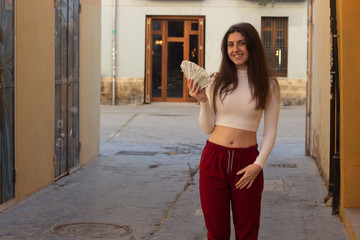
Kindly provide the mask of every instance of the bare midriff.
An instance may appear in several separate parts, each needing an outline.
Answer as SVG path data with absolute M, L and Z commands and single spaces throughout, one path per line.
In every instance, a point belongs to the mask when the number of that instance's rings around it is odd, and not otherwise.
M 257 143 L 256 132 L 248 131 L 240 129 L 233 128 L 227 127 L 226 126 L 216 125 L 214 130 L 210 136 L 209 139 L 210 142 L 227 147 L 234 148 L 245 148 L 256 145 Z

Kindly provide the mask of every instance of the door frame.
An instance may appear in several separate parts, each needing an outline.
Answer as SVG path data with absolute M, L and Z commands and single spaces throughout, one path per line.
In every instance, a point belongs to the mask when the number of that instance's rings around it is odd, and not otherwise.
M 146 48 L 145 55 L 146 53 L 145 64 L 145 103 L 149 103 L 153 101 L 172 102 L 196 102 L 196 100 L 188 95 L 188 91 L 186 82 L 183 76 L 183 98 L 168 97 L 164 97 L 164 92 L 166 88 L 167 81 L 162 81 L 162 97 L 152 97 L 152 49 L 153 51 L 152 40 L 153 32 L 152 25 L 153 21 L 160 20 L 164 21 L 175 20 L 183 20 L 185 24 L 184 29 L 184 37 L 180 38 L 172 37 L 167 37 L 167 29 L 166 25 L 162 31 L 164 45 L 169 42 L 181 40 L 185 44 L 189 45 L 189 39 L 185 36 L 189 36 L 191 33 L 191 29 L 186 25 L 191 23 L 191 20 L 198 21 L 199 25 L 198 32 L 198 47 L 199 51 L 198 56 L 198 65 L 204 68 L 204 51 L 205 20 L 205 16 L 154 16 L 150 15 L 146 17 Z M 163 47 L 161 51 L 165 51 L 165 55 L 163 52 L 162 63 L 167 63 L 167 47 Z M 189 52 L 185 50 L 183 56 L 184 60 L 189 60 Z M 166 69 L 162 67 L 162 76 L 163 74 L 167 75 Z

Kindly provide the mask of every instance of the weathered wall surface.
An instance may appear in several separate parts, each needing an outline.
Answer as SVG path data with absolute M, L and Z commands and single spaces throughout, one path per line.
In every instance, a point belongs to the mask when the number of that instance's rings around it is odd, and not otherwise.
M 319 0 L 313 2 L 313 21 L 311 26 L 313 34 L 311 39 L 308 40 L 312 43 L 311 82 L 311 93 L 309 93 L 311 98 L 311 111 L 310 134 L 310 141 L 311 155 L 317 163 L 325 183 L 328 184 L 329 180 L 330 148 L 330 21 L 329 0 Z
M 133 104 L 138 105 L 144 103 L 144 78 L 116 78 L 116 104 Z M 305 104 L 306 98 L 306 79 L 296 79 L 278 78 L 281 90 L 281 105 L 301 105 Z M 112 78 L 102 78 L 101 83 L 101 104 L 106 105 L 112 105 Z
M 144 78 L 117 78 L 116 81 L 116 102 L 115 100 L 116 105 L 128 104 L 132 104 L 139 105 L 144 103 Z M 103 78 L 101 82 L 101 104 L 107 105 L 111 105 L 112 101 L 112 78 Z
M 290 105 L 304 105 L 306 100 L 306 79 L 290 79 L 278 78 L 279 83 L 281 91 L 281 97 L 280 101 L 281 105 L 289 106 Z

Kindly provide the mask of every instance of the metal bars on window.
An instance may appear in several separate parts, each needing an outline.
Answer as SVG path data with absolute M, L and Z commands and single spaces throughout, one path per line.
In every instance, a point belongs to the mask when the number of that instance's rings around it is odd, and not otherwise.
M 268 60 L 272 69 L 277 76 L 287 76 L 288 56 L 287 58 L 288 52 L 288 17 L 262 17 L 262 21 L 261 34 L 263 43 Z
M 79 168 L 79 90 L 79 4 L 79 0 L 57 0 L 55 12 L 55 125 L 55 145 L 54 150 L 56 159 L 55 160 L 54 172 L 55 180 Z
M 1 0 L 0 3 L 0 204 L 4 203 L 15 197 L 15 176 L 14 167 L 15 163 L 14 150 L 14 39 L 13 0 Z

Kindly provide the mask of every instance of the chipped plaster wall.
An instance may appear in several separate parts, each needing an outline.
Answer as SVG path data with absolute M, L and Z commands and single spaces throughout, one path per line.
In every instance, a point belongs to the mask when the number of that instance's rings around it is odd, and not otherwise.
M 144 103 L 144 78 L 116 78 L 116 99 L 115 104 L 117 105 L 132 104 L 139 105 Z M 111 105 L 112 101 L 112 78 L 103 78 L 101 81 L 101 104 L 106 105 Z
M 306 100 L 306 79 L 298 78 L 300 79 L 292 79 L 278 78 L 279 83 L 281 91 L 281 105 L 289 106 L 290 105 L 304 105 Z

